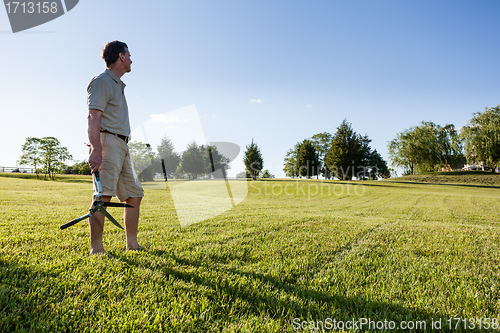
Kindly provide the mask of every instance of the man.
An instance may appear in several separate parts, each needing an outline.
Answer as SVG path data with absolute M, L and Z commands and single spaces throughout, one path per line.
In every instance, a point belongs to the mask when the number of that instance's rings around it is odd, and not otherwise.
M 87 89 L 88 95 L 88 134 L 90 145 L 89 165 L 93 173 L 99 170 L 103 194 L 102 200 L 106 202 L 110 201 L 112 196 L 117 196 L 119 200 L 133 206 L 133 208 L 125 208 L 124 217 L 127 250 L 139 250 L 143 249 L 139 244 L 137 239 L 140 205 L 144 192 L 133 168 L 127 143 L 130 135 L 130 129 L 128 109 L 124 93 L 125 84 L 120 79 L 124 74 L 130 72 L 132 62 L 127 44 L 119 41 L 111 41 L 104 46 L 102 53 L 107 69 L 92 79 Z M 105 254 L 109 256 L 104 249 L 102 240 L 105 216 L 101 212 L 97 212 L 89 218 L 91 247 L 90 254 Z M 94 199 L 98 192 L 96 184 L 94 184 Z

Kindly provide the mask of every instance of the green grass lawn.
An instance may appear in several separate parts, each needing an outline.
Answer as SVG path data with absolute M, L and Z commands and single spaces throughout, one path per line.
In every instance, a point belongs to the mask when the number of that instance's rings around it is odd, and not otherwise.
M 426 321 L 427 331 L 431 332 L 431 320 L 442 318 L 442 331 L 448 331 L 448 318 L 477 319 L 494 318 L 489 325 L 497 328 L 500 310 L 500 187 L 495 175 L 476 173 L 469 175 L 448 174 L 446 179 L 401 178 L 387 181 L 350 182 L 307 180 L 273 180 L 249 182 L 249 194 L 241 204 L 219 216 L 184 228 L 180 227 L 170 194 L 162 182 L 147 185 L 142 207 L 139 240 L 148 251 L 130 253 L 125 251 L 125 233 L 106 221 L 105 246 L 113 258 L 89 257 L 88 224 L 84 221 L 66 230 L 58 229 L 61 224 L 86 213 L 90 204 L 91 182 L 89 177 L 60 177 L 55 182 L 0 176 L 0 331 L 158 332 L 294 332 L 297 324 L 330 320 L 345 321 L 367 318 L 373 321 Z M 480 331 L 468 322 L 462 323 L 455 331 Z M 110 208 L 110 212 L 123 224 L 120 208 Z

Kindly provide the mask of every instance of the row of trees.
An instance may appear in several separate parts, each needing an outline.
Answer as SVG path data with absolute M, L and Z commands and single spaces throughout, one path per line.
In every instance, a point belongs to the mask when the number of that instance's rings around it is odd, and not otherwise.
M 480 164 L 494 171 L 500 164 L 500 105 L 492 108 L 486 108 L 484 112 L 475 113 L 470 121 L 459 132 L 452 123 L 442 126 L 429 122 L 424 122 L 399 133 L 388 145 L 392 166 L 402 167 L 405 174 L 410 174 L 448 169 L 456 169 L 466 164 Z M 392 169 L 389 169 L 386 162 L 377 151 L 371 149 L 369 136 L 357 134 L 345 119 L 334 134 L 326 132 L 316 134 L 309 138 L 297 143 L 287 152 L 283 171 L 287 177 L 312 177 L 321 175 L 326 178 L 337 177 L 338 179 L 349 180 L 355 177 L 359 179 L 369 178 L 373 179 L 390 177 Z M 255 179 L 263 169 L 263 159 L 257 146 L 252 140 L 245 155 L 246 174 Z
M 358 179 L 365 179 L 369 178 L 373 179 L 390 177 L 390 172 L 386 162 L 376 150 L 372 150 L 370 146 L 371 141 L 367 135 L 360 135 L 353 130 L 351 124 L 344 120 L 333 135 L 327 132 L 316 134 L 309 138 L 295 144 L 295 146 L 287 152 L 285 159 L 284 171 L 286 175 L 293 178 L 298 177 L 304 177 L 308 178 L 321 175 L 327 179 L 335 177 L 344 180 L 349 180 L 355 177 Z
M 492 108 L 486 108 L 484 112 L 473 113 L 473 118 L 458 132 L 453 124 L 448 124 L 443 127 L 432 122 L 424 122 L 397 134 L 396 138 L 389 142 L 389 154 L 393 165 L 404 168 L 404 174 L 411 174 L 434 171 L 442 169 L 455 169 L 460 168 L 465 164 L 481 163 L 494 172 L 496 167 L 500 164 L 500 105 Z
M 215 145 L 199 145 L 195 142 L 190 143 L 182 154 L 177 153 L 171 140 L 166 137 L 163 137 L 155 152 L 149 144 L 138 142 L 130 142 L 129 147 L 135 168 L 141 181 L 148 181 L 153 180 L 154 175 L 163 173 L 162 159 L 164 164 L 166 174 L 168 178 L 188 179 L 207 178 L 209 173 L 212 177 L 219 178 L 226 177 L 230 160 L 218 151 Z M 220 169 L 220 173 L 213 172 Z
M 473 118 L 458 132 L 453 124 L 441 126 L 431 122 L 425 122 L 400 132 L 388 145 L 389 153 L 392 165 L 402 167 L 407 174 L 435 171 L 443 168 L 455 169 L 466 163 L 481 163 L 494 170 L 500 163 L 500 105 L 473 114 Z M 355 132 L 350 124 L 345 119 L 334 134 L 326 132 L 316 134 L 296 144 L 286 153 L 284 169 L 285 175 L 292 178 L 301 177 L 323 176 L 328 179 L 335 177 L 343 180 L 389 178 L 391 170 L 378 152 L 370 147 L 371 141 L 367 135 L 361 135 Z M 192 141 L 181 155 L 176 152 L 170 139 L 163 137 L 155 152 L 150 145 L 140 142 L 130 142 L 129 146 L 136 170 L 142 180 L 152 180 L 155 174 L 162 173 L 164 167 L 168 177 L 192 179 L 214 177 L 216 170 L 221 170 L 220 177 L 226 177 L 230 160 L 218 151 L 215 145 L 198 145 Z M 28 137 L 22 148 L 22 155 L 18 161 L 18 165 L 30 165 L 35 167 L 37 175 L 41 172 L 53 178 L 56 172 L 87 174 L 91 174 L 86 160 L 68 167 L 64 162 L 73 158 L 55 137 Z M 245 171 L 237 176 L 271 178 L 275 177 L 267 170 L 263 170 L 264 162 L 260 149 L 253 140 L 247 147 L 244 156 Z
M 206 178 L 209 173 L 213 177 L 226 177 L 229 166 L 229 159 L 220 153 L 216 146 L 206 145 L 199 146 L 193 141 L 182 154 L 176 152 L 170 139 L 164 137 L 155 152 L 150 145 L 142 142 L 130 142 L 129 147 L 136 172 L 141 180 L 146 181 L 153 180 L 154 175 L 163 173 L 162 159 L 168 177 L 186 179 Z M 38 177 L 41 171 L 53 179 L 56 173 L 91 175 L 91 171 L 87 161 L 78 162 L 72 165 L 66 165 L 64 161 L 71 160 L 72 156 L 65 147 L 61 146 L 60 142 L 55 137 L 46 137 L 42 138 L 28 137 L 22 147 L 22 154 L 17 164 L 34 166 Z M 221 171 L 212 175 L 215 170 Z
M 76 174 L 87 175 L 91 175 L 91 170 L 89 165 L 87 161 L 85 159 L 84 161 L 78 162 L 72 165 L 69 165 L 65 167 L 62 171 L 62 173 L 67 174 Z

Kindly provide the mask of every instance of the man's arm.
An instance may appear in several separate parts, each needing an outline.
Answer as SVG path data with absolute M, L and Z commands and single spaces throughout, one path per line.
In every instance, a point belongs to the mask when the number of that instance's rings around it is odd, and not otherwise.
M 89 109 L 88 118 L 88 136 L 91 148 L 91 150 L 88 163 L 92 171 L 92 173 L 99 169 L 99 168 L 102 163 L 102 148 L 100 138 L 100 118 L 102 114 L 102 111 L 94 109 Z

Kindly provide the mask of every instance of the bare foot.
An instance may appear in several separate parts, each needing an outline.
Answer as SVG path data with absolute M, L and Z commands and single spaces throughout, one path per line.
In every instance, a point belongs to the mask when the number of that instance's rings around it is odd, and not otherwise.
M 128 246 L 127 244 L 127 250 L 130 251 L 142 251 L 146 249 L 138 244 L 134 246 Z
M 107 258 L 112 258 L 112 256 L 103 249 L 104 250 L 97 250 L 91 249 L 89 255 L 92 256 L 99 256 L 101 255 L 109 257 Z

